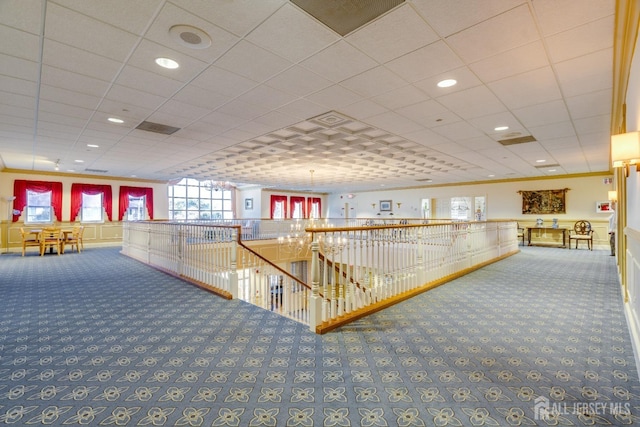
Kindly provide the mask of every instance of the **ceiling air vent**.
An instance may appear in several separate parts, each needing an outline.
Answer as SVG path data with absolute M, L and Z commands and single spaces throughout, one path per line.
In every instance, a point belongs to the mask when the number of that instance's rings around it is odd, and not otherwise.
M 514 138 L 499 140 L 497 141 L 504 146 L 514 145 L 519 144 L 531 142 L 535 142 L 536 140 L 533 136 L 529 135 L 530 136 L 525 136 Z
M 331 1 L 325 0 L 290 0 L 296 5 L 325 25 L 342 36 L 346 35 L 366 24 L 404 2 L 404 0 L 336 0 Z
M 171 135 L 181 129 L 179 128 L 170 126 L 146 121 L 141 122 L 136 128 L 137 129 L 167 135 Z
M 104 173 L 102 174 L 109 172 L 106 170 L 97 169 L 85 168 L 85 172 L 96 173 Z
M 540 169 L 544 169 L 556 167 L 560 167 L 560 165 L 558 164 L 548 164 L 544 165 L 537 165 L 533 167 Z

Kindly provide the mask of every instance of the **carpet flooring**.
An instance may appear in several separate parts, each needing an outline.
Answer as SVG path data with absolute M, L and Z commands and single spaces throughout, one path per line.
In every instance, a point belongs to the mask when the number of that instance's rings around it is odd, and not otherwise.
M 82 253 L 38 256 L 34 253 L 0 255 L 0 425 L 261 426 L 422 426 L 631 425 L 640 423 L 640 387 L 627 325 L 624 316 L 614 258 L 606 251 L 572 250 L 524 246 L 520 253 L 325 335 L 316 335 L 302 325 L 238 300 L 227 301 L 119 254 L 119 248 L 89 248 Z

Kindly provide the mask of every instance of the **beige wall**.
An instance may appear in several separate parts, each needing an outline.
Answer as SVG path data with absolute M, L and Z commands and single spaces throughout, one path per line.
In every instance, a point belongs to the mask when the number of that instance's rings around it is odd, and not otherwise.
M 15 223 L 8 222 L 9 210 L 13 207 L 5 200 L 13 194 L 14 181 L 18 179 L 29 180 L 62 182 L 63 186 L 62 211 L 62 218 L 57 219 L 59 224 L 64 227 L 75 222 L 70 219 L 71 195 L 71 185 L 75 183 L 94 184 L 111 184 L 113 199 L 112 206 L 112 222 L 107 220 L 102 224 L 89 223 L 85 225 L 84 239 L 85 245 L 112 245 L 121 244 L 122 236 L 122 225 L 117 219 L 119 207 L 119 186 L 128 186 L 150 187 L 154 189 L 154 219 L 168 219 L 167 183 L 97 177 L 80 175 L 28 173 L 20 171 L 5 171 L 0 173 L 0 217 L 2 225 L 0 229 L 0 246 L 5 252 L 8 240 L 10 250 L 18 250 L 21 246 L 21 240 L 20 227 L 24 226 L 22 219 Z

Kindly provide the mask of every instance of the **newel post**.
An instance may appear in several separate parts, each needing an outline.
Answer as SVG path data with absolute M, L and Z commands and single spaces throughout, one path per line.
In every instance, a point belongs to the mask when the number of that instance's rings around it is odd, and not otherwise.
M 238 243 L 237 245 L 238 237 L 238 231 L 237 227 L 232 229 L 231 244 L 230 259 L 229 284 L 230 288 L 229 291 L 231 294 L 233 299 L 237 299 L 239 294 L 238 283 L 237 261 Z
M 322 321 L 322 299 L 319 293 L 320 276 L 319 259 L 319 244 L 317 240 L 317 236 L 314 232 L 311 247 L 312 254 L 311 263 L 311 284 L 312 290 L 309 303 L 310 312 L 309 324 L 311 332 L 315 332 L 317 326 L 321 325 Z

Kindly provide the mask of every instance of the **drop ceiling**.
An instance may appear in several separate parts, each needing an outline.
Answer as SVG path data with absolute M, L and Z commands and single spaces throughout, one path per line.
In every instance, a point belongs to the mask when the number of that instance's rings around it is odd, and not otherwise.
M 336 192 L 495 180 L 603 172 L 609 170 L 609 138 L 612 83 L 614 0 L 486 0 L 478 1 L 406 0 L 376 18 L 342 36 L 288 0 L 201 1 L 197 0 L 111 0 L 107 2 L 72 0 L 3 0 L 0 4 L 0 169 L 42 171 L 83 174 L 169 181 L 183 176 L 284 189 Z M 153 61 L 159 57 L 171 58 L 181 65 L 176 69 L 162 69 Z M 143 122 L 177 131 L 169 134 L 145 130 Z M 458 84 L 444 89 L 436 86 L 443 79 L 456 79 Z M 343 0 L 344 8 L 363 3 Z

